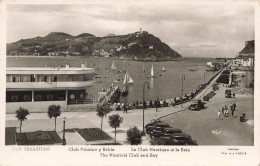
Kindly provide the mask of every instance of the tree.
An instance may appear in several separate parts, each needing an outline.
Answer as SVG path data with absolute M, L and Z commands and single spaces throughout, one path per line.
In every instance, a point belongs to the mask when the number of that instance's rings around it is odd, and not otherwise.
M 26 118 L 28 114 L 29 116 L 29 111 L 25 108 L 19 107 L 18 111 L 17 109 L 16 112 L 16 117 L 19 121 L 20 119 L 20 132 L 21 134 L 22 121 L 26 120 L 28 118 Z
M 142 143 L 142 131 L 140 130 L 135 126 L 127 130 L 127 139 L 130 143 L 132 145 L 138 145 Z
M 96 115 L 101 118 L 101 131 L 102 133 L 103 119 L 105 115 L 106 117 L 106 113 L 107 114 L 111 111 L 109 105 L 107 104 L 103 104 L 105 105 L 99 106 L 97 108 L 97 114 Z
M 123 118 L 118 115 L 119 114 L 116 114 L 109 116 L 109 121 L 108 121 L 110 126 L 113 128 L 115 128 L 115 144 L 116 142 L 116 128 L 120 127 L 120 124 L 123 122 Z
M 52 105 L 48 107 L 48 117 L 51 119 L 53 116 L 55 119 L 55 126 L 54 131 L 56 131 L 56 118 L 61 115 L 61 109 L 60 105 Z

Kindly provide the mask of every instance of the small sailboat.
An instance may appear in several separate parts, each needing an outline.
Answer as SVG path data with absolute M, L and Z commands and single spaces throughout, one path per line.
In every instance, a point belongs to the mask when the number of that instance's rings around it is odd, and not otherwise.
M 163 66 L 162 71 L 166 71 L 166 70 Z
M 111 67 L 111 70 L 116 70 L 117 69 L 115 65 L 114 60 Z
M 153 64 L 151 70 L 151 76 L 152 78 L 155 77 L 153 68 Z
M 126 73 L 124 79 L 123 85 L 133 84 L 134 82 L 132 78 L 131 78 L 127 72 Z
M 134 83 L 133 79 L 131 78 L 127 72 L 126 72 L 123 83 L 124 87 L 123 85 L 122 95 L 121 93 L 122 96 L 127 96 L 128 94 L 128 86 Z

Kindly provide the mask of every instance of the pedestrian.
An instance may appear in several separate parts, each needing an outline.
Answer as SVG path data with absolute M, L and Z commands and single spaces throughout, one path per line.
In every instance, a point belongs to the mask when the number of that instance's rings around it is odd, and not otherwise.
M 220 109 L 217 114 L 218 118 L 219 120 L 220 118 Z
M 233 104 L 231 103 L 230 108 L 231 112 L 233 109 Z
M 231 110 L 231 114 L 233 118 L 234 112 L 234 110 Z
M 236 103 L 234 101 L 233 108 L 235 112 L 236 109 Z
M 126 111 L 126 114 L 128 109 L 126 105 L 125 107 L 125 113 Z
M 229 110 L 227 108 L 225 111 L 225 116 L 228 116 Z
M 182 104 L 182 96 L 179 97 L 179 98 Z
M 146 109 L 146 102 L 144 100 L 143 104 L 143 108 Z
M 224 114 L 225 109 L 226 108 L 222 107 L 222 114 Z
M 149 102 L 151 109 L 153 107 L 153 103 L 151 99 L 150 102 L 150 104 Z
M 138 105 L 139 103 L 137 99 L 136 104 L 137 109 L 138 107 Z
M 233 98 L 235 98 L 235 93 L 233 93 Z
M 123 104 L 122 108 L 123 106 L 123 113 L 127 112 L 126 111 L 126 104 Z
M 158 110 L 158 101 L 156 100 L 155 99 L 154 104 L 156 109 L 156 113 Z
M 170 99 L 169 104 L 171 106 L 173 106 L 172 99 Z
M 227 110 L 228 109 L 226 105 L 225 106 L 225 110 Z

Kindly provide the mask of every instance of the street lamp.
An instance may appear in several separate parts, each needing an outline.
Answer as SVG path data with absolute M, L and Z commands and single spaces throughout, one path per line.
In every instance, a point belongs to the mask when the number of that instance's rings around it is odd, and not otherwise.
M 185 75 L 182 75 L 182 90 L 181 103 L 181 108 L 183 108 L 183 104 L 182 106 L 183 100 L 183 82 L 185 79 Z
M 204 83 L 205 85 L 205 80 L 206 70 L 204 72 Z
M 143 133 L 144 131 L 144 109 L 145 95 L 145 84 L 147 84 L 148 85 L 148 89 L 149 89 L 149 83 L 148 82 L 144 82 L 143 85 Z
M 65 127 L 66 117 L 63 117 L 63 134 L 62 145 L 66 145 L 65 132 Z

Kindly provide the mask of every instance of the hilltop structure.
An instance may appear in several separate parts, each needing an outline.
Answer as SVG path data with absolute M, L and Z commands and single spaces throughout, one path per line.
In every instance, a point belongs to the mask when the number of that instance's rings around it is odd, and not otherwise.
M 115 57 L 123 59 L 144 60 L 175 60 L 181 57 L 181 55 L 166 44 L 161 41 L 160 39 L 149 33 L 140 29 L 140 31 L 125 35 L 108 35 L 104 37 L 97 37 L 93 35 L 88 33 L 84 33 L 77 36 L 73 36 L 69 34 L 61 32 L 52 32 L 46 36 L 42 37 L 37 37 L 29 39 L 22 39 L 16 42 L 7 44 L 7 55 L 10 56 L 84 56 L 89 57 L 93 56 L 104 57 Z

